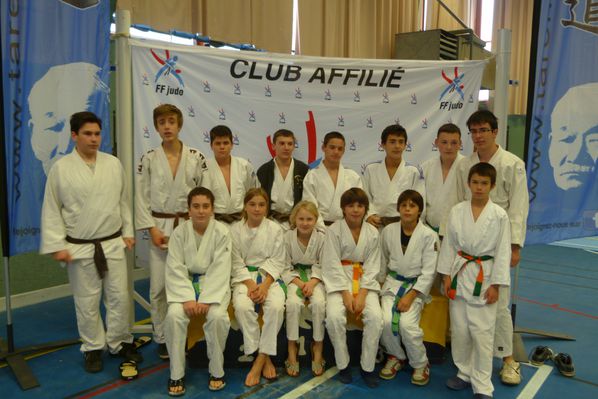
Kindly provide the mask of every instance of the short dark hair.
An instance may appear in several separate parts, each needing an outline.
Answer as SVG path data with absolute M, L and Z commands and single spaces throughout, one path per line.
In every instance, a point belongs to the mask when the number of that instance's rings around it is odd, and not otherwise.
M 97 123 L 101 130 L 102 126 L 102 122 L 100 118 L 92 112 L 87 111 L 78 112 L 73 114 L 70 119 L 70 124 L 71 132 L 78 134 L 82 126 L 87 123 Z
M 420 193 L 416 191 L 411 189 L 407 189 L 400 194 L 398 198 L 397 205 L 397 212 L 399 209 L 401 204 L 405 202 L 410 200 L 418 206 L 420 214 L 423 212 L 424 206 L 424 202 L 423 198 Z
M 187 204 L 190 208 L 193 197 L 198 196 L 205 196 L 209 199 L 212 206 L 213 208 L 215 200 L 214 194 L 207 188 L 205 187 L 194 187 L 189 193 L 187 197 Z
M 179 128 L 183 126 L 183 117 L 182 113 L 179 108 L 174 105 L 170 104 L 162 104 L 153 109 L 153 120 L 154 126 L 157 130 L 157 122 L 158 118 L 164 115 L 171 114 L 176 115 Z
M 277 143 L 276 142 L 279 137 L 291 137 L 293 140 L 293 142 L 296 142 L 296 140 L 295 136 L 293 132 L 287 129 L 280 129 L 276 131 L 273 136 L 273 143 Z
M 472 166 L 469 171 L 468 178 L 468 183 L 470 182 L 473 175 L 476 174 L 483 177 L 489 177 L 491 181 L 491 185 L 495 185 L 496 182 L 497 172 L 494 166 L 489 163 L 484 162 L 480 162 Z
M 406 143 L 408 139 L 408 138 L 406 130 L 404 127 L 398 124 L 388 125 L 382 132 L 381 135 L 381 144 L 385 144 L 388 138 L 388 136 L 393 135 L 399 136 L 404 138 Z
M 458 134 L 460 138 L 461 136 L 461 132 L 460 128 L 456 125 L 452 123 L 446 123 L 439 127 L 438 131 L 437 132 L 437 136 L 438 138 L 441 133 L 449 133 L 454 134 L 452 133 Z
M 345 145 L 346 143 L 345 138 L 340 132 L 336 131 L 332 131 L 328 133 L 327 133 L 324 138 L 323 145 L 326 146 L 331 139 L 338 139 L 342 140 Z
M 217 125 L 210 130 L 210 143 L 211 145 L 216 138 L 226 137 L 230 139 L 231 143 L 233 142 L 233 137 L 231 129 L 228 126 L 224 125 Z
M 345 207 L 354 203 L 358 203 L 364 206 L 366 215 L 369 209 L 369 200 L 367 195 L 364 190 L 358 187 L 352 187 L 344 192 L 341 197 L 340 204 L 342 209 L 346 208 Z
M 468 119 L 466 123 L 469 130 L 471 125 L 475 124 L 479 125 L 484 123 L 488 123 L 493 130 L 498 128 L 498 121 L 495 115 L 491 111 L 485 110 L 478 110 L 471 115 Z

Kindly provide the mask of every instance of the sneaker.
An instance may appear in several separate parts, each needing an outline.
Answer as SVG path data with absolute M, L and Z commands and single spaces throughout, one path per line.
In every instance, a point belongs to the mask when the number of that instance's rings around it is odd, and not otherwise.
M 572 359 L 570 355 L 565 353 L 558 353 L 553 359 L 554 362 L 559 372 L 563 375 L 567 377 L 575 377 L 575 370 L 574 365 Z
M 552 360 L 554 356 L 554 352 L 549 347 L 545 346 L 536 346 L 530 354 L 530 361 L 532 365 L 539 366 L 543 365 L 546 360 Z
M 384 366 L 379 373 L 379 377 L 383 379 L 390 380 L 396 376 L 397 372 L 401 370 L 404 366 L 407 361 L 403 359 L 399 359 L 392 355 L 388 355 L 387 360 Z
M 374 371 L 370 372 L 364 371 L 366 370 L 361 369 L 361 374 L 366 385 L 370 388 L 375 388 L 379 386 L 379 381 L 378 377 Z
M 463 390 L 470 387 L 472 383 L 465 381 L 457 376 L 455 376 L 450 378 L 446 381 L 446 385 L 449 389 L 458 391 Z
M 85 365 L 84 367 L 87 372 L 91 373 L 95 373 L 99 372 L 103 370 L 103 362 L 101 357 L 102 353 L 102 350 L 93 350 L 91 351 L 84 352 Z
M 521 380 L 521 367 L 519 363 L 515 361 L 510 362 L 504 362 L 500 373 L 501 380 L 503 384 L 510 385 L 516 385 L 520 384 Z
M 159 358 L 165 360 L 169 359 L 169 355 L 166 344 L 165 343 L 161 343 L 159 344 L 158 345 L 158 352 Z
M 339 371 L 339 378 L 340 382 L 344 384 L 348 384 L 352 383 L 352 379 L 351 370 L 349 366 L 345 368 L 340 370 Z
M 423 386 L 429 383 L 430 375 L 429 365 L 425 366 L 420 368 L 417 368 L 413 371 L 411 379 L 411 383 L 415 385 Z
M 140 354 L 132 343 L 122 343 L 122 346 L 117 355 L 127 360 L 132 360 L 136 362 L 136 363 L 140 363 L 144 360 L 143 359 L 142 355 Z

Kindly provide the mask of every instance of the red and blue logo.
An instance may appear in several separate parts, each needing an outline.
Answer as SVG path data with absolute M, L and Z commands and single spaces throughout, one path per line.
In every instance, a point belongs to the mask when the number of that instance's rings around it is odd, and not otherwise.
M 162 65 L 156 74 L 155 79 L 155 84 L 163 76 L 171 76 L 175 78 L 183 88 L 184 87 L 184 83 L 181 77 L 181 70 L 177 68 L 178 56 L 174 55 L 171 57 L 169 50 L 164 50 L 165 54 L 164 58 L 160 57 L 153 49 L 150 49 L 152 55 L 157 62 Z
M 462 101 L 464 98 L 464 91 L 463 93 L 464 86 L 462 82 L 463 78 L 465 74 L 463 73 L 459 74 L 458 67 L 454 67 L 454 76 L 452 79 L 447 76 L 443 69 L 441 74 L 443 79 L 447 82 L 447 86 L 440 95 L 439 100 L 441 100 L 448 93 L 452 93 L 456 91 L 460 96 Z

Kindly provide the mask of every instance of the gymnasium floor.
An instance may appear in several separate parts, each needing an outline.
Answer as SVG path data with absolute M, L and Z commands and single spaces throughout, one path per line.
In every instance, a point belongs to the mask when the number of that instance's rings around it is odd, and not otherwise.
M 546 345 L 558 352 L 570 353 L 574 361 L 577 374 L 574 378 L 562 377 L 550 362 L 541 368 L 523 365 L 524 380 L 520 386 L 508 387 L 501 385 L 497 377 L 500 364 L 495 360 L 495 398 L 598 398 L 598 368 L 594 362 L 598 356 L 598 252 L 571 247 L 543 245 L 526 247 L 522 253 L 517 311 L 517 324 L 526 327 L 573 335 L 577 341 L 561 341 L 525 335 L 523 341 L 528 352 L 537 345 Z M 104 370 L 96 374 L 84 373 L 82 366 L 82 357 L 76 345 L 28 360 L 42 387 L 22 392 L 9 368 L 0 363 L 0 397 L 5 398 L 151 398 L 166 397 L 166 382 L 168 378 L 168 363 L 157 358 L 156 347 L 153 343 L 141 349 L 146 360 L 140 365 L 140 378 L 128 383 L 120 380 L 118 374 L 119 359 L 104 356 Z M 336 368 L 329 369 L 323 377 L 314 380 L 304 366 L 300 378 L 288 378 L 281 368 L 278 381 L 249 388 L 242 386 L 247 369 L 227 369 L 227 387 L 222 391 L 214 393 L 207 390 L 207 369 L 187 369 L 187 398 L 319 398 L 373 398 L 383 396 L 421 398 L 472 398 L 471 391 L 453 392 L 445 388 L 444 381 L 456 372 L 449 358 L 444 364 L 432 366 L 430 383 L 425 387 L 417 387 L 410 384 L 410 372 L 400 372 L 393 381 L 382 381 L 379 388 L 370 391 L 364 384 L 356 367 L 353 371 L 354 384 L 342 385 L 335 376 Z M 16 347 L 58 340 L 75 338 L 76 330 L 72 296 L 37 305 L 13 310 Z M 136 287 L 140 293 L 147 293 L 147 281 L 140 281 Z M 6 326 L 6 313 L 0 314 L 0 327 Z M 138 310 L 137 319 L 147 318 L 148 314 Z M 597 241 L 587 245 L 597 247 Z M 3 330 L 0 337 L 6 338 Z

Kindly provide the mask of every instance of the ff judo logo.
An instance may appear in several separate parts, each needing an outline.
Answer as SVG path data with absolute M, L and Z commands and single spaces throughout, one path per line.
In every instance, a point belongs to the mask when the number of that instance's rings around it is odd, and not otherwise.
M 181 70 L 177 68 L 178 56 L 175 55 L 171 56 L 169 50 L 164 50 L 164 57 L 162 57 L 156 53 L 153 49 L 150 49 L 151 54 L 155 60 L 160 66 L 155 76 L 154 82 L 155 84 L 155 92 L 158 93 L 167 95 L 175 95 L 182 96 L 183 92 L 184 82 L 181 76 Z M 171 81 L 173 80 L 167 78 L 173 78 L 179 85 L 179 87 L 174 87 L 167 84 L 160 84 L 157 82 L 166 80 Z
M 464 84 L 462 83 L 465 73 L 460 74 L 457 66 L 454 69 L 453 78 L 449 78 L 443 69 L 441 73 L 442 78 L 447 84 L 441 93 L 439 99 L 440 103 L 439 110 L 444 110 L 449 111 L 463 108 L 464 92 L 463 93 Z M 454 93 L 458 93 L 460 100 L 455 102 L 453 101 L 441 101 L 445 96 L 450 97 L 454 97 Z

